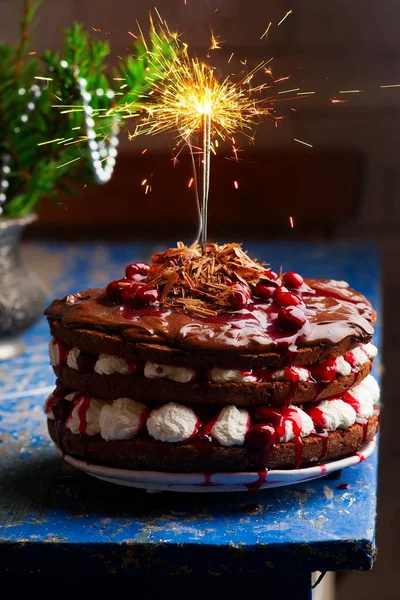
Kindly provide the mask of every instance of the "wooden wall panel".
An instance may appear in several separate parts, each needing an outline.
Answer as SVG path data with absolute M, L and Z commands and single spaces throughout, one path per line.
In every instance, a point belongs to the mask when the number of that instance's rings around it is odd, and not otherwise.
M 289 217 L 293 215 L 298 233 L 325 232 L 355 215 L 363 176 L 363 161 L 359 154 L 350 150 L 322 151 L 301 151 L 280 150 L 269 152 L 246 151 L 244 162 L 236 163 L 221 156 L 213 157 L 209 215 L 210 231 L 219 237 L 225 232 L 260 235 L 264 232 L 290 233 Z M 148 156 L 128 154 L 120 156 L 113 180 L 105 186 L 92 186 L 83 190 L 80 197 L 59 197 L 56 203 L 47 201 L 41 206 L 39 226 L 50 232 L 56 229 L 73 235 L 76 229 L 85 229 L 93 234 L 101 230 L 102 236 L 123 237 L 130 233 L 137 235 L 166 235 L 188 232 L 194 236 L 198 223 L 194 190 L 188 187 L 191 171 L 189 158 L 185 155 L 175 168 L 172 164 L 169 155 L 159 154 Z M 145 178 L 151 183 L 152 192 L 145 195 L 145 185 L 140 185 Z M 233 184 L 238 181 L 238 190 Z

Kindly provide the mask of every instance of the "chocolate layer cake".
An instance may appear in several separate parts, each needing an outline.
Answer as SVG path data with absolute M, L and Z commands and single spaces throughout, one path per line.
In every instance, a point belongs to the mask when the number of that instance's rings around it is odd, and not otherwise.
M 57 387 L 45 404 L 51 438 L 63 451 L 90 462 L 122 468 L 183 472 L 248 471 L 305 466 L 354 453 L 375 435 L 378 427 L 379 387 L 370 373 L 376 350 L 372 342 L 375 313 L 367 299 L 341 281 L 304 279 L 294 271 L 278 275 L 265 265 L 249 258 L 238 244 L 208 245 L 204 254 L 197 245 L 187 247 L 180 243 L 177 247 L 152 256 L 152 264 L 137 263 L 127 266 L 126 276 L 102 289 L 90 289 L 55 300 L 45 311 L 51 329 L 50 359 L 57 377 Z

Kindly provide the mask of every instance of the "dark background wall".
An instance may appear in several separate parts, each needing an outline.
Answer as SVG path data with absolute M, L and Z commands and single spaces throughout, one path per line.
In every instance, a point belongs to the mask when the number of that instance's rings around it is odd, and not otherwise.
M 234 51 L 235 57 L 247 57 L 251 64 L 274 55 L 273 68 L 276 77 L 291 74 L 290 86 L 316 92 L 311 98 L 279 105 L 279 109 L 286 117 L 277 129 L 269 119 L 258 128 L 254 152 L 279 152 L 300 154 L 309 180 L 301 189 L 298 200 L 293 194 L 283 192 L 279 201 L 289 204 L 278 225 L 284 234 L 288 227 L 287 215 L 295 211 L 300 232 L 309 225 L 306 203 L 325 204 L 331 185 L 338 184 L 337 202 L 325 207 L 325 213 L 340 233 L 346 231 L 347 211 L 339 208 L 342 201 L 357 217 L 358 232 L 384 231 L 386 236 L 394 236 L 400 223 L 400 206 L 398 199 L 400 185 L 397 161 L 400 152 L 399 129 L 400 88 L 382 90 L 381 85 L 400 82 L 398 62 L 400 49 L 397 27 L 400 5 L 394 0 L 357 0 L 328 3 L 317 0 L 255 0 L 186 0 L 162 0 L 156 4 L 173 29 L 179 30 L 201 56 L 208 45 L 210 26 L 225 42 L 220 51 L 214 53 L 214 63 L 225 73 L 228 56 Z M 83 21 L 93 34 L 111 40 L 114 59 L 125 52 L 131 40 L 127 30 L 135 29 L 136 18 L 146 24 L 148 11 L 153 5 L 151 1 L 129 2 L 118 0 L 45 0 L 39 14 L 38 34 L 32 47 L 39 53 L 46 47 L 59 47 L 61 31 L 75 20 Z M 130 180 L 129 203 L 143 199 L 144 190 L 140 185 L 140 170 L 135 160 L 145 144 L 149 149 L 144 167 L 148 169 L 157 152 L 171 157 L 171 136 L 162 136 L 131 142 L 122 134 L 122 151 L 133 157 L 129 167 L 139 170 Z M 316 181 L 312 155 L 343 150 L 361 156 L 364 166 L 353 172 L 354 193 L 349 194 L 346 185 L 340 186 L 343 170 L 335 164 L 335 157 L 327 161 L 331 165 L 324 190 L 323 181 Z M 279 178 L 285 177 L 297 185 L 300 171 L 291 165 L 284 175 L 271 176 L 271 188 L 265 178 L 256 178 L 258 194 L 244 184 L 237 195 L 244 205 L 262 200 L 266 222 L 276 200 Z M 18 0 L 0 0 L 0 37 L 11 42 L 18 35 Z M 159 161 L 162 166 L 155 172 L 151 202 L 156 207 L 163 202 L 165 190 L 160 182 L 171 174 L 173 168 L 168 161 Z M 290 8 L 294 12 L 281 27 L 271 27 L 268 42 L 259 39 L 271 20 L 275 25 Z M 111 190 L 119 196 L 126 187 L 121 167 Z M 232 182 L 231 178 L 213 196 L 216 213 L 222 189 L 233 198 Z M 295 137 L 313 143 L 313 152 L 293 141 Z M 362 93 L 339 95 L 339 90 L 362 89 Z M 189 199 L 188 219 L 193 219 L 194 201 Z M 332 97 L 347 100 L 345 104 L 334 105 L 329 102 Z M 189 165 L 183 169 L 182 181 L 189 178 Z M 218 168 L 214 167 L 214 181 L 219 181 Z M 244 169 L 238 166 L 239 182 Z M 72 200 L 68 209 L 73 213 L 74 205 Z M 51 213 L 50 221 L 56 219 L 56 213 Z M 97 34 L 91 28 L 102 29 Z

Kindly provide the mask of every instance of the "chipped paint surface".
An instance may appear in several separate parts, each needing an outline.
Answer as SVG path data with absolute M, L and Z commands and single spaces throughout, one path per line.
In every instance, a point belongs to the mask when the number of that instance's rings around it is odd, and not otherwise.
M 53 388 L 54 376 L 47 357 L 48 328 L 43 318 L 25 337 L 27 352 L 13 360 L 0 364 L 0 564 L 7 569 L 17 555 L 20 566 L 26 562 L 34 572 L 44 567 L 42 557 L 47 556 L 53 569 L 71 559 L 98 574 L 125 572 L 146 572 L 150 564 L 155 571 L 170 568 L 177 574 L 197 573 L 200 568 L 214 576 L 232 571 L 261 574 L 270 570 L 283 569 L 330 570 L 352 568 L 369 568 L 373 561 L 375 517 L 377 455 L 332 477 L 285 488 L 269 489 L 254 495 L 247 493 L 201 495 L 189 494 L 153 494 L 100 482 L 74 470 L 61 462 L 47 434 L 42 408 L 45 397 Z M 91 286 L 99 286 L 122 274 L 125 265 L 136 259 L 146 259 L 154 249 L 143 245 L 30 245 L 25 254 L 41 264 L 40 275 L 46 277 L 50 298 Z M 307 276 L 321 276 L 347 280 L 377 304 L 378 296 L 376 254 L 366 246 L 324 245 L 288 244 L 260 245 L 252 244 L 249 253 L 276 265 L 298 270 Z

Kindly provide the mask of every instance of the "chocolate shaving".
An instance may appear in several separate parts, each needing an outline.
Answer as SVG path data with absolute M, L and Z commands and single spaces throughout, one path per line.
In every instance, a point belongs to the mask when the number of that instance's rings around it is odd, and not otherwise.
M 216 315 L 220 311 L 229 306 L 228 298 L 232 284 L 238 282 L 250 289 L 261 281 L 265 282 L 269 285 L 276 285 L 275 281 L 268 280 L 265 269 L 266 264 L 250 259 L 242 249 L 240 244 L 233 243 L 221 245 L 213 243 L 207 244 L 204 255 L 199 244 L 195 243 L 189 247 L 179 241 L 176 247 L 153 255 L 152 262 L 146 281 L 146 285 L 162 287 L 161 303 L 170 306 L 178 306 L 198 316 L 207 316 Z

